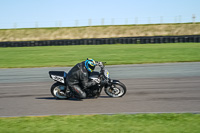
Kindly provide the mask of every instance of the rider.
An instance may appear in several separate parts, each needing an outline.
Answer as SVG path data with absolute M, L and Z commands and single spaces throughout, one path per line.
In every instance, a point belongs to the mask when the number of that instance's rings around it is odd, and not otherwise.
M 89 74 L 89 73 L 93 72 L 93 71 L 95 68 L 96 64 L 94 60 L 90 58 L 87 58 L 87 60 L 77 64 L 69 71 L 67 78 L 67 82 L 69 86 L 69 87 L 75 95 L 76 98 L 81 99 L 86 98 L 86 94 L 84 90 L 89 87 L 92 86 L 96 85 L 96 82 L 94 81 L 90 81 L 88 80 Z

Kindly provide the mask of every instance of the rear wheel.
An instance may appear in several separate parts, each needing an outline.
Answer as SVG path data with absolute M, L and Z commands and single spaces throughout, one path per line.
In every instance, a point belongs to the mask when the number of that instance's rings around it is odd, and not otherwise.
M 50 90 L 52 95 L 56 98 L 59 99 L 67 99 L 68 98 L 64 92 L 66 90 L 66 86 L 63 84 L 56 82 L 58 83 L 55 83 L 52 85 Z
M 123 83 L 119 82 L 115 83 L 112 83 L 110 87 L 109 85 L 106 89 L 105 87 L 105 92 L 108 96 L 113 97 L 121 97 L 125 95 L 126 91 L 126 87 Z

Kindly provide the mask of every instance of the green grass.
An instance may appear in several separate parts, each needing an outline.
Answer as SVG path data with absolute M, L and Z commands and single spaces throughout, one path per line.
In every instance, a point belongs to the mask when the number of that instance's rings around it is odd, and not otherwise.
M 0 118 L 0 133 L 11 133 L 15 132 L 20 133 L 59 133 L 63 132 L 70 133 L 200 133 L 200 114 L 142 114 L 126 115 L 120 114 L 122 115 L 91 115 L 69 116 L 59 116 L 37 117 L 27 117 L 5 118 Z
M 66 46 L 57 46 L 35 47 L 24 47 L 4 48 L 0 48 L 0 68 L 13 68 L 36 67 L 45 67 L 66 66 L 72 66 L 79 62 L 84 60 L 88 57 L 94 58 L 95 60 L 102 61 L 106 61 L 108 65 L 127 64 L 155 63 L 178 62 L 196 62 L 200 61 L 200 43 L 178 43 L 174 44 L 127 44 L 105 45 L 88 45 Z

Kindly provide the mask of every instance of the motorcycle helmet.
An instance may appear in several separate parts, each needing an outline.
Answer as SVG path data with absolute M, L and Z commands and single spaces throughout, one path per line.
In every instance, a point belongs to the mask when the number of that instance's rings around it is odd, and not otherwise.
M 86 62 L 85 60 L 85 65 L 86 69 L 90 72 L 94 72 L 93 71 L 95 68 L 96 64 L 94 60 L 90 58 L 87 58 Z

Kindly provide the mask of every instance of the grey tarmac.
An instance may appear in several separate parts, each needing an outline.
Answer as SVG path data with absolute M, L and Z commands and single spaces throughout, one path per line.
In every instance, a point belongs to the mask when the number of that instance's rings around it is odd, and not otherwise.
M 149 113 L 160 112 L 158 113 L 167 112 L 200 112 L 200 62 L 194 62 L 190 63 L 174 63 L 152 64 L 121 65 L 110 66 L 106 66 L 110 73 L 112 79 L 117 79 L 124 83 L 127 88 L 127 92 L 125 96 L 121 98 L 110 98 L 103 92 L 99 98 L 95 99 L 85 99 L 81 101 L 73 100 L 55 100 L 50 93 L 50 87 L 54 82 L 49 78 L 48 71 L 52 70 L 69 71 L 71 67 L 43 68 L 24 68 L 4 69 L 0 69 L 0 117 L 29 116 L 64 115 L 91 114 L 104 114 L 127 113 Z

